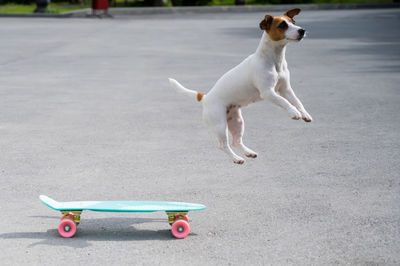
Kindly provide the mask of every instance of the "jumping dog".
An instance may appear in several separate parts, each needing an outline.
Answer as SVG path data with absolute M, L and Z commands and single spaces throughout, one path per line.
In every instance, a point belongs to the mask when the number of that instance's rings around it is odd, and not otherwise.
M 202 103 L 203 109 L 203 119 L 217 137 L 221 149 L 233 159 L 234 163 L 243 164 L 245 160 L 233 152 L 228 142 L 228 129 L 232 136 L 232 146 L 237 148 L 250 158 L 257 158 L 257 153 L 244 145 L 242 139 L 244 131 L 244 122 L 241 112 L 241 108 L 258 101 L 267 100 L 286 110 L 291 118 L 295 120 L 302 119 L 307 122 L 311 122 L 312 118 L 293 91 L 290 82 L 290 74 L 285 56 L 286 46 L 289 42 L 300 42 L 305 35 L 306 31 L 295 24 L 294 17 L 300 13 L 300 9 L 296 8 L 288 11 L 281 16 L 274 17 L 267 14 L 258 26 L 263 32 L 260 42 L 256 51 L 245 59 L 238 65 L 223 75 L 206 95 L 196 91 L 187 89 L 175 80 L 170 77 L 169 82 L 176 90 Z

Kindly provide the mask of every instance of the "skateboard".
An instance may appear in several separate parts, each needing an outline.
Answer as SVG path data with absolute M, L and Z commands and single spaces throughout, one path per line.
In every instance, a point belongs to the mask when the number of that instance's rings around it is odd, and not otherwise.
M 58 202 L 44 195 L 40 195 L 39 199 L 47 206 L 62 213 L 62 217 L 58 227 L 58 231 L 61 236 L 65 238 L 69 238 L 74 236 L 80 221 L 80 217 L 83 210 L 87 210 L 101 212 L 150 212 L 165 211 L 168 216 L 168 221 L 171 226 L 171 233 L 176 238 L 184 238 L 190 233 L 189 221 L 186 214 L 190 211 L 203 210 L 206 206 L 199 204 L 178 202 L 156 201 L 82 201 Z

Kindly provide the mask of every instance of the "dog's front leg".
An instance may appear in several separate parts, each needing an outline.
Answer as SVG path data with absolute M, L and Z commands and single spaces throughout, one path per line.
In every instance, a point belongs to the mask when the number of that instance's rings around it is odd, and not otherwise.
M 276 79 L 264 79 L 266 80 L 258 79 L 260 80 L 256 80 L 256 85 L 259 91 L 260 91 L 260 95 L 262 99 L 268 100 L 275 104 L 279 106 L 288 112 L 291 118 L 297 120 L 301 119 L 302 117 L 301 113 L 286 99 L 279 95 L 275 92 L 275 88 L 277 84 Z
M 280 92 L 281 96 L 288 100 L 293 106 L 295 106 L 302 116 L 302 119 L 307 122 L 311 122 L 312 118 L 310 114 L 306 111 L 303 105 L 299 99 L 298 99 L 293 90 L 291 87 L 290 83 L 287 79 L 287 81 L 283 83 L 279 89 L 279 94 Z
M 265 95 L 267 99 L 284 109 L 288 111 L 289 114 L 292 119 L 297 120 L 301 119 L 302 117 L 301 113 L 288 101 L 286 99 L 279 95 L 272 89 L 273 90 L 268 90 Z

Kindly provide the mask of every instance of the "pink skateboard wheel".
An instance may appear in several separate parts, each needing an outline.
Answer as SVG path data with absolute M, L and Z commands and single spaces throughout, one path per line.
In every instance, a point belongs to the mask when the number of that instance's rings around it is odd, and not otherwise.
M 186 221 L 182 219 L 178 219 L 180 220 L 177 220 L 172 224 L 171 231 L 174 237 L 179 239 L 184 238 L 189 234 L 190 230 L 189 223 Z
M 69 238 L 75 235 L 76 231 L 76 224 L 73 220 L 66 218 L 64 218 L 60 223 L 58 229 L 59 234 L 63 237 L 65 238 Z

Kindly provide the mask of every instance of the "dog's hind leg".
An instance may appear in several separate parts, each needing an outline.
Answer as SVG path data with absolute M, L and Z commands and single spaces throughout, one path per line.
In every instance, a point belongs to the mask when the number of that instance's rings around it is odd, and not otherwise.
M 236 147 L 242 151 L 246 156 L 251 158 L 255 158 L 257 157 L 257 153 L 252 150 L 244 145 L 242 139 L 244 131 L 244 121 L 241 112 L 240 108 L 234 107 L 233 108 L 229 108 L 227 112 L 227 120 L 229 131 L 231 132 L 232 138 L 232 146 Z
M 239 164 L 244 164 L 244 160 L 241 156 L 236 155 L 229 145 L 228 140 L 228 135 L 226 115 L 226 110 L 224 106 L 220 108 L 213 108 L 213 110 L 209 110 L 206 108 L 203 109 L 203 118 L 206 123 L 210 128 L 216 135 L 218 139 L 220 149 L 223 151 L 233 159 L 234 163 Z

